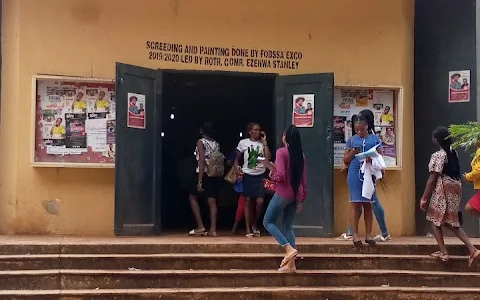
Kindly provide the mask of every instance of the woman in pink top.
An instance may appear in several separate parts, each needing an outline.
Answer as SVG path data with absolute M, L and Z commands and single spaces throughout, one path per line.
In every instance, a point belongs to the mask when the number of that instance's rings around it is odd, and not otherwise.
M 295 242 L 295 235 L 293 229 L 293 223 L 296 213 L 301 209 L 302 203 L 306 197 L 306 160 L 303 153 L 299 131 L 293 124 L 286 129 L 282 138 L 284 147 L 277 150 L 275 164 L 264 159 L 263 163 L 270 171 L 270 178 L 276 182 L 275 193 L 267 208 L 264 218 L 263 224 L 268 231 L 278 242 L 285 249 L 286 254 L 280 265 L 279 271 L 284 272 L 296 272 L 295 258 L 298 254 Z M 285 234 L 284 236 L 275 223 L 281 213 L 283 213 L 283 219 Z

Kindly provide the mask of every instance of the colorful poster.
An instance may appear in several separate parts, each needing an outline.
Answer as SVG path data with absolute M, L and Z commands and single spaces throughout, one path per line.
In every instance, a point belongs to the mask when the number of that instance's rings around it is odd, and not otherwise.
M 470 85 L 471 83 L 470 70 L 466 70 L 462 71 L 449 71 L 449 103 L 466 102 L 470 102 Z
M 292 122 L 294 126 L 301 127 L 314 127 L 314 94 L 305 94 L 303 95 L 293 95 L 293 111 Z
M 146 109 L 145 102 L 145 95 L 132 93 L 128 93 L 128 102 L 127 123 L 127 127 L 131 128 L 144 129 L 146 124 L 145 119 L 146 115 L 145 110 Z
M 352 116 L 358 114 L 364 110 L 370 110 L 374 116 L 375 133 L 384 141 L 384 145 L 385 153 L 384 157 L 386 161 L 387 167 L 392 167 L 397 165 L 396 152 L 395 121 L 395 91 L 387 89 L 372 89 L 350 88 L 336 88 L 334 91 L 334 121 L 333 128 L 334 150 L 334 163 L 337 167 L 341 166 L 341 162 L 344 154 L 346 141 L 354 134 L 354 124 L 350 124 Z M 343 120 L 344 126 L 341 125 Z
M 81 149 L 87 148 L 86 122 L 86 114 L 82 113 L 68 113 L 65 114 L 66 128 L 66 140 L 65 142 L 66 148 Z
M 346 143 L 345 136 L 346 116 L 334 116 L 333 119 L 334 119 L 333 134 L 333 142 L 336 143 Z
M 106 133 L 107 143 L 110 144 L 115 144 L 115 131 L 116 125 L 115 120 L 109 120 L 106 122 L 106 126 L 107 130 Z
M 383 127 L 380 134 L 380 138 L 383 144 L 383 156 L 387 165 L 391 165 L 395 163 L 396 161 L 396 144 L 395 127 L 391 126 L 389 127 Z

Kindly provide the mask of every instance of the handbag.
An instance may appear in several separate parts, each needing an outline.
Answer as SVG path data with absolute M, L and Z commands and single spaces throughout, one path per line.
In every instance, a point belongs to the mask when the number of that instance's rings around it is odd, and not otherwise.
M 273 181 L 268 179 L 263 179 L 263 189 L 266 194 L 270 194 L 271 195 L 275 193 L 276 184 L 277 183 Z
M 235 167 L 236 166 L 232 166 L 232 167 L 224 178 L 226 181 L 232 184 L 235 184 L 237 182 L 238 176 L 239 175 Z

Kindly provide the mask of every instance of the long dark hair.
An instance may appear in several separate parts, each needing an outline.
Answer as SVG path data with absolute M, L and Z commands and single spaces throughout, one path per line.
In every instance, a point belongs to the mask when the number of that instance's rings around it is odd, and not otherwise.
M 375 134 L 374 117 L 374 115 L 372 111 L 368 109 L 364 109 L 366 110 L 362 110 L 359 114 L 359 116 L 362 116 L 366 118 L 368 127 L 368 132 L 372 134 Z
M 449 131 L 446 127 L 442 126 L 435 128 L 432 134 L 441 148 L 447 153 L 447 161 L 444 165 L 442 173 L 452 178 L 460 179 L 460 167 L 458 157 L 456 151 L 452 150 L 451 146 L 452 142 Z
M 303 173 L 304 169 L 304 156 L 302 147 L 300 134 L 298 129 L 295 125 L 290 125 L 284 132 L 285 137 L 285 141 L 286 141 L 290 159 L 290 183 L 292 188 L 294 192 L 294 200 L 296 199 Z

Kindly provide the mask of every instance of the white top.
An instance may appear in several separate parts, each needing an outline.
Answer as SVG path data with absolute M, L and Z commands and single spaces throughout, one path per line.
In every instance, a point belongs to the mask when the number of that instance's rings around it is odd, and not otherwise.
M 237 150 L 244 155 L 244 163 L 242 169 L 242 171 L 246 174 L 255 176 L 264 174 L 266 170 L 266 167 L 258 161 L 257 157 L 264 157 L 264 144 L 260 141 L 252 141 L 248 138 L 240 141 L 237 147 Z
M 216 150 L 220 150 L 220 144 L 215 141 L 211 141 L 204 138 L 200 139 L 200 142 L 201 140 L 204 146 L 205 162 L 205 168 L 204 172 L 207 172 L 211 153 L 215 151 Z M 198 166 L 199 158 L 199 154 L 198 147 L 196 147 L 195 152 L 196 156 L 197 164 L 196 172 L 198 173 L 199 171 L 199 164 Z

